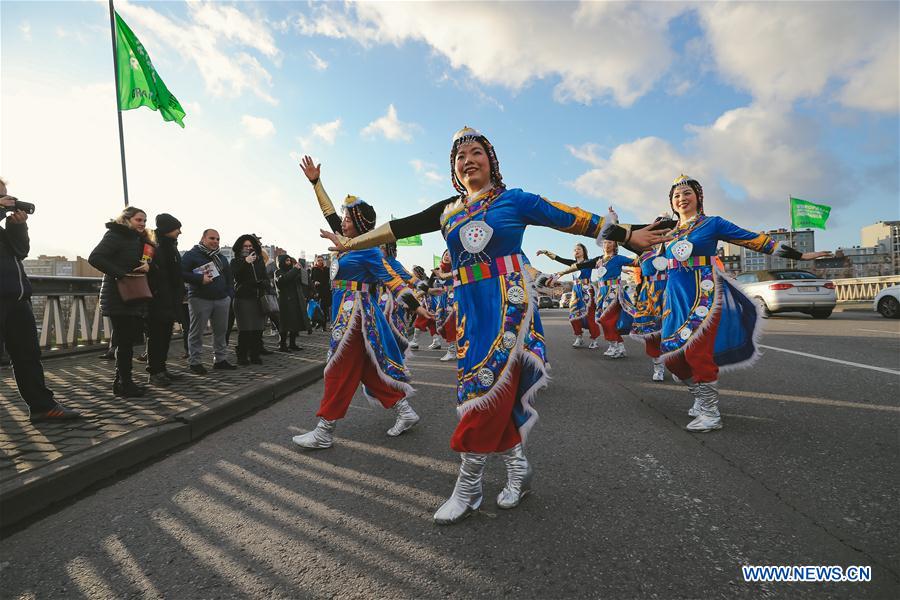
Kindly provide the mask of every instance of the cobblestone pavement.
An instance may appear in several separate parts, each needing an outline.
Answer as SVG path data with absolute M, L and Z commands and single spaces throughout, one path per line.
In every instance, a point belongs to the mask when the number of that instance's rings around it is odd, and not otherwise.
M 133 431 L 169 422 L 179 414 L 215 399 L 277 379 L 288 369 L 324 361 L 329 338 L 319 331 L 310 336 L 303 335 L 297 340 L 304 350 L 291 353 L 274 353 L 263 358 L 264 363 L 231 371 L 211 371 L 203 377 L 187 371 L 181 340 L 173 340 L 169 356 L 169 370 L 183 376 L 167 388 L 145 386 L 147 394 L 141 398 L 118 398 L 112 395 L 111 387 L 114 374 L 114 361 L 100 359 L 97 352 L 45 359 L 44 365 L 47 383 L 60 403 L 80 411 L 85 418 L 72 421 L 31 424 L 28 419 L 28 409 L 18 393 L 12 371 L 8 366 L 0 371 L 0 483 L 24 475 L 35 469 L 86 450 Z M 134 367 L 135 381 L 145 384 L 144 364 L 136 361 Z M 269 348 L 278 343 L 273 336 L 266 339 Z M 205 354 L 210 355 L 212 350 L 207 346 Z M 206 356 L 207 368 L 212 357 Z

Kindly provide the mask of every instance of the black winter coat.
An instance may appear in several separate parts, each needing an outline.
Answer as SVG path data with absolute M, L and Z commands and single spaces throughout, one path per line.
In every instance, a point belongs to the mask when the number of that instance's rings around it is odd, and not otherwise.
M 316 295 L 323 306 L 331 306 L 330 272 L 326 267 L 312 267 L 310 273 L 310 283 L 311 295 Z
M 116 281 L 140 266 L 145 240 L 138 232 L 126 226 L 110 221 L 106 226 L 107 230 L 100 242 L 89 255 L 88 263 L 104 273 L 100 295 L 101 312 L 105 316 L 120 316 L 127 315 L 140 316 L 146 314 L 147 302 L 140 302 L 125 304 L 122 300 L 117 287 Z
M 231 260 L 230 265 L 235 287 L 235 298 L 252 299 L 259 298 L 269 290 L 269 281 L 265 261 L 263 257 L 260 243 L 255 236 L 245 234 L 238 238 L 233 247 L 235 257 Z M 243 242 L 249 238 L 253 244 L 257 257 L 257 261 L 248 264 L 241 254 Z
M 28 278 L 25 272 L 22 260 L 26 258 L 30 250 L 30 244 L 27 223 L 6 223 L 5 227 L 0 227 L 0 300 L 27 300 L 31 295 L 32 289 Z
M 149 285 L 154 297 L 150 305 L 150 316 L 154 319 L 164 321 L 178 319 L 185 292 L 181 269 L 181 257 L 178 251 L 177 240 L 162 236 L 158 240 L 158 245 L 149 275 Z
M 309 329 L 306 301 L 302 283 L 302 270 L 298 268 L 283 268 L 284 256 L 278 256 L 279 269 L 275 271 L 275 284 L 278 295 L 280 325 L 281 331 L 297 332 Z

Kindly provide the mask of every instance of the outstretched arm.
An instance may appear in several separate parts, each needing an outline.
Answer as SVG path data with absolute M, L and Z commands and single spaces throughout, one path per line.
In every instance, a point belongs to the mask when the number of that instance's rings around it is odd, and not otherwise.
M 537 251 L 536 255 L 545 255 L 552 260 L 553 260 L 567 266 L 570 266 L 576 262 L 574 259 L 569 259 L 560 257 L 552 251 L 542 249 Z
M 315 165 L 310 156 L 304 156 L 301 160 L 300 165 L 305 175 L 313 186 L 320 208 L 329 225 L 333 232 L 338 233 L 342 233 L 341 219 L 337 214 L 332 202 L 321 182 L 320 176 L 321 168 L 321 164 Z
M 801 253 L 797 250 L 764 234 L 758 234 L 742 228 L 718 216 L 717 231 L 717 237 L 721 240 L 748 248 L 755 251 L 795 260 L 812 260 L 822 257 L 830 256 L 832 252 L 813 252 Z

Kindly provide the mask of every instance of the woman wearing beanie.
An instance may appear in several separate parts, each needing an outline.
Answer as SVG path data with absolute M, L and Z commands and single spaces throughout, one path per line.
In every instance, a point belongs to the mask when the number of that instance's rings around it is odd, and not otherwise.
M 184 295 L 184 284 L 181 272 L 181 258 L 177 245 L 177 239 L 181 232 L 181 222 L 170 214 L 162 213 L 156 217 L 156 228 L 155 233 L 158 246 L 148 277 L 153 299 L 150 303 L 148 326 L 148 360 L 149 384 L 167 387 L 177 376 L 168 371 L 166 364 L 174 322 L 180 319 Z
M 230 263 L 235 283 L 235 294 L 233 304 L 238 330 L 238 344 L 236 350 L 239 365 L 262 364 L 261 355 L 263 347 L 262 335 L 266 324 L 267 316 L 261 308 L 260 299 L 268 290 L 268 280 L 264 255 L 258 238 L 252 234 L 244 234 L 237 239 L 233 246 L 234 257 Z
M 142 335 L 143 321 L 148 311 L 148 300 L 142 300 L 126 303 L 120 294 L 117 282 L 127 277 L 146 276 L 150 269 L 150 264 L 155 248 L 151 233 L 146 229 L 146 214 L 142 209 L 128 206 L 117 217 L 106 224 L 106 233 L 87 259 L 91 265 L 104 273 L 100 294 L 101 314 L 110 318 L 117 340 L 115 378 L 113 384 L 113 394 L 123 397 L 138 397 L 144 394 L 144 389 L 135 384 L 132 377 L 133 346 Z

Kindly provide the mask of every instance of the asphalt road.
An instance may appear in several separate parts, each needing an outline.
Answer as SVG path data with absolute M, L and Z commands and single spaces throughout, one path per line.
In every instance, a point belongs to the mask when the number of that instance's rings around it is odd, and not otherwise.
M 322 384 L 313 386 L 96 492 L 2 541 L 3 598 L 152 597 L 183 598 L 273 597 L 458 598 L 630 598 L 795 597 L 900 598 L 900 474 L 900 323 L 865 313 L 839 313 L 826 321 L 778 316 L 766 321 L 765 355 L 754 369 L 721 375 L 723 431 L 692 435 L 683 430 L 691 402 L 680 383 L 651 383 L 648 361 L 638 343 L 628 340 L 629 358 L 617 361 L 601 358 L 601 352 L 570 348 L 570 329 L 563 311 L 543 311 L 554 379 L 537 404 L 541 419 L 529 439 L 528 455 L 536 469 L 535 493 L 514 511 L 498 511 L 492 502 L 506 475 L 499 458 L 488 460 L 485 510 L 455 527 L 435 527 L 430 516 L 451 491 L 458 460 L 447 444 L 456 419 L 453 403 L 454 367 L 437 361 L 441 353 L 421 351 L 410 361 L 419 392 L 412 402 L 423 418 L 419 427 L 396 439 L 385 436 L 394 414 L 371 408 L 360 395 L 337 431 L 340 440 L 330 451 L 306 452 L 293 448 L 290 437 L 313 426 Z M 741 565 L 871 565 L 870 583 L 744 583 Z

